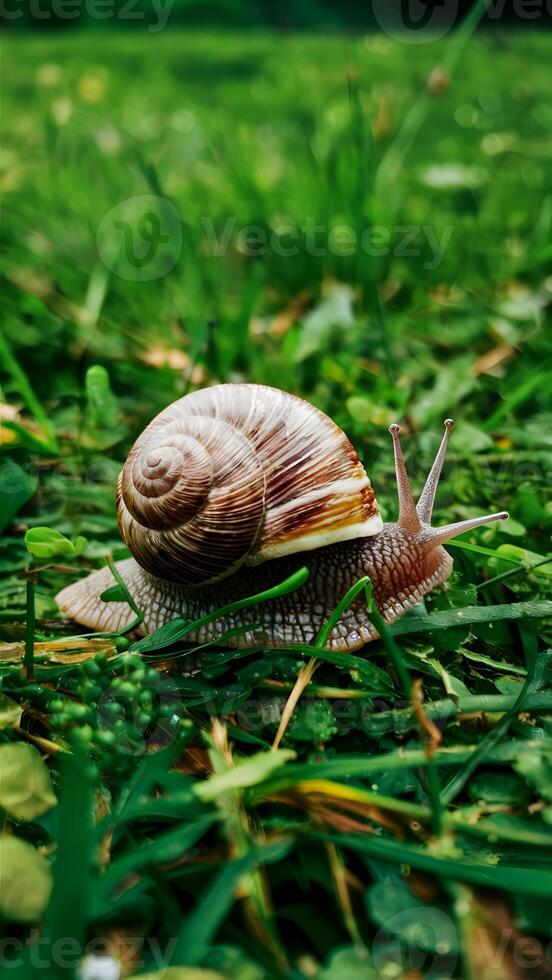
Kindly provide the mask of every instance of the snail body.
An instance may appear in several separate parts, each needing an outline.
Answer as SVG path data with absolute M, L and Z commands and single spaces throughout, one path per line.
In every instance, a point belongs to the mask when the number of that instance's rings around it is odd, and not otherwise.
M 260 592 L 279 583 L 302 566 L 308 567 L 309 579 L 296 591 L 218 618 L 187 637 L 193 642 L 207 642 L 235 631 L 225 642 L 238 647 L 275 646 L 291 642 L 310 643 L 348 589 L 362 576 L 369 576 L 378 610 L 391 623 L 451 574 L 452 560 L 442 544 L 462 531 L 508 516 L 503 512 L 435 529 L 429 523 L 452 423 L 447 419 L 443 440 L 417 506 L 412 498 L 396 426 L 392 426 L 400 514 L 396 522 L 383 524 L 370 481 L 349 439 L 327 416 L 295 396 L 260 385 L 216 385 L 183 397 L 157 416 L 136 441 L 122 470 L 117 490 L 117 509 L 121 534 L 133 556 L 117 567 L 144 618 L 139 631 L 146 634 L 174 618 L 199 619 L 232 602 Z M 114 583 L 108 567 L 62 590 L 57 597 L 61 611 L 82 624 L 101 631 L 122 629 L 135 617 L 126 603 L 105 603 L 100 595 Z M 347 609 L 327 640 L 329 649 L 353 651 L 378 636 L 360 598 Z

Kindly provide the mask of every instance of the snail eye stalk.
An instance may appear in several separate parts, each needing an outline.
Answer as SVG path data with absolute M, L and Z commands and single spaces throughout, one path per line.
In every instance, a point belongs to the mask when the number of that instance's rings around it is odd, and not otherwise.
M 454 422 L 451 418 L 444 421 L 445 430 L 442 441 L 420 497 L 417 504 L 416 509 L 420 520 L 424 523 L 430 524 L 436 492 L 443 466 L 447 450 L 450 434 L 454 426 Z
M 506 520 L 509 516 L 508 512 L 503 511 L 465 520 L 440 527 L 430 528 L 427 534 L 427 539 L 431 544 L 432 547 L 446 542 L 468 530 L 500 520 Z
M 412 494 L 408 474 L 399 439 L 400 426 L 396 423 L 388 427 L 393 439 L 394 456 L 399 506 L 398 525 L 409 533 L 415 533 L 421 531 L 421 526 Z
M 436 528 L 430 526 L 435 497 L 445 458 L 450 434 L 454 426 L 453 419 L 446 419 L 445 424 L 445 433 L 417 505 L 414 504 L 407 471 L 399 439 L 400 427 L 397 423 L 389 427 L 393 440 L 399 507 L 398 525 L 407 532 L 414 534 L 422 532 L 425 541 L 433 548 L 469 530 L 499 520 L 506 520 L 509 515 L 504 511 L 458 522 Z

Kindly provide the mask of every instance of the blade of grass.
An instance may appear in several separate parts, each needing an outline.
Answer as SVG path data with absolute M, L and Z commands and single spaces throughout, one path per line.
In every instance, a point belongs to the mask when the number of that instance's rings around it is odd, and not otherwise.
M 343 803 L 364 804 L 369 812 L 370 808 L 375 807 L 398 815 L 408 820 L 429 824 L 432 818 L 432 811 L 429 806 L 394 797 L 386 796 L 370 790 L 330 780 L 317 778 L 295 783 L 292 792 L 306 795 L 310 793 Z M 486 811 L 484 806 L 470 806 L 463 809 L 443 814 L 443 825 L 452 830 L 480 837 L 499 839 L 527 844 L 536 847 L 548 847 L 552 845 L 552 829 L 548 832 L 544 827 L 535 829 L 528 822 L 525 827 L 518 824 L 514 826 L 484 817 L 480 819 L 479 814 Z
M 244 854 L 225 865 L 205 891 L 191 915 L 185 920 L 171 957 L 172 965 L 193 965 L 199 963 L 207 952 L 217 933 L 220 926 L 234 903 L 241 879 L 253 870 L 258 863 L 272 862 L 283 858 L 289 850 L 291 843 L 289 837 L 257 847 L 252 847 Z
M 416 846 L 377 836 L 330 835 L 311 833 L 307 836 L 312 840 L 329 841 L 336 843 L 342 848 L 348 848 L 368 855 L 382 862 L 400 865 L 406 865 L 447 880 L 452 880 L 489 888 L 502 889 L 517 895 L 539 898 L 548 898 L 552 891 L 552 871 L 538 869 L 504 865 L 492 866 L 468 862 L 465 858 L 458 860 L 437 857 Z
M 16 388 L 36 422 L 40 427 L 45 437 L 44 448 L 53 453 L 57 453 L 59 449 L 54 427 L 47 413 L 35 393 L 27 376 L 12 352 L 5 334 L 0 333 L 0 362 L 3 366 L 6 373 L 10 375 Z
M 94 633 L 94 639 L 109 639 L 125 635 L 140 625 L 144 618 L 143 614 L 135 602 L 118 569 L 110 556 L 105 556 L 105 561 L 109 568 L 117 584 L 103 592 L 101 597 L 106 596 L 105 601 L 125 601 L 135 614 L 135 619 L 131 621 L 128 625 L 116 631 L 98 632 Z M 71 637 L 70 641 L 85 640 L 90 640 L 89 634 L 80 634 Z M 108 597 L 112 590 L 117 592 L 117 599 L 112 599 Z
M 388 626 L 378 610 L 373 600 L 372 593 L 372 586 L 370 581 L 370 587 L 365 590 L 367 605 L 371 622 L 376 629 L 385 648 L 402 690 L 405 697 L 410 700 L 412 692 L 412 682 L 407 669 L 404 663 L 401 651 L 392 636 Z
M 226 646 L 228 641 L 251 631 L 254 627 L 247 625 L 248 626 L 237 627 L 224 631 L 213 639 L 184 649 L 166 653 L 146 653 L 144 655 L 148 663 L 154 663 L 156 660 L 163 659 L 164 661 L 177 660 L 184 657 L 188 657 L 201 651 L 206 651 L 215 646 Z M 248 652 L 254 653 L 254 647 L 250 650 L 243 650 L 245 656 Z
M 516 409 L 531 397 L 536 390 L 548 390 L 552 382 L 552 372 L 547 368 L 535 373 L 530 373 L 523 383 L 519 384 L 506 398 L 501 401 L 493 413 L 483 422 L 482 427 L 486 430 L 491 430 L 495 428 L 500 421 L 510 412 Z
M 534 572 L 543 566 L 552 563 L 552 556 L 534 564 L 530 564 L 522 563 L 518 568 L 510 569 L 499 574 L 488 580 L 481 583 L 476 586 L 477 591 L 481 591 L 499 582 L 503 581 L 521 573 L 529 574 Z
M 485 735 L 475 751 L 464 767 L 452 777 L 443 790 L 443 798 L 446 804 L 450 804 L 462 789 L 476 769 L 484 761 L 488 754 L 507 732 L 517 714 L 523 711 L 530 696 L 538 691 L 542 685 L 549 667 L 552 662 L 552 651 L 548 651 L 536 657 L 520 692 L 511 708 L 505 713 L 492 730 Z
M 112 898 L 128 875 L 132 873 L 141 873 L 150 866 L 163 864 L 181 859 L 219 818 L 217 813 L 207 812 L 195 819 L 178 823 L 170 829 L 158 834 L 151 842 L 132 849 L 116 860 L 112 861 L 97 885 L 95 897 L 95 915 L 101 915 L 108 911 Z
M 450 548 L 463 550 L 511 563 L 517 565 L 523 565 L 519 559 L 508 556 L 502 556 L 495 550 L 491 549 L 465 541 L 460 538 L 446 543 L 446 549 Z
M 394 623 L 388 628 L 393 637 L 450 628 L 502 621 L 513 621 L 528 618 L 546 618 L 552 616 L 552 601 L 546 600 L 537 601 L 519 602 L 507 605 L 475 606 L 440 611 L 426 615 L 410 614 Z
M 288 763 L 280 774 L 271 778 L 248 791 L 248 798 L 254 799 L 292 787 L 298 782 L 314 778 L 319 779 L 334 778 L 339 779 L 370 778 L 378 773 L 407 768 L 423 767 L 427 765 L 427 753 L 422 749 L 404 749 L 400 752 L 395 751 L 373 756 L 344 755 L 315 763 Z M 493 748 L 488 758 L 496 764 L 508 763 L 515 759 L 522 749 L 540 748 L 544 743 L 540 740 L 516 739 Z M 454 747 L 440 747 L 433 756 L 436 765 L 443 766 L 456 766 L 468 761 L 477 746 L 473 745 Z
M 195 621 L 189 621 L 176 618 L 169 623 L 133 644 L 130 648 L 131 652 L 142 652 L 161 649 L 172 644 L 187 635 L 220 618 L 242 609 L 283 596 L 300 588 L 308 580 L 309 574 L 307 567 L 303 567 L 279 584 L 252 596 L 230 603 Z
M 332 876 L 337 904 L 339 906 L 345 927 L 353 944 L 360 949 L 365 948 L 363 940 L 356 919 L 353 904 L 351 899 L 346 865 L 340 851 L 333 842 L 328 842 L 326 848 L 330 870 Z
M 36 579 L 33 571 L 27 572 L 26 591 L 26 607 L 25 640 L 24 666 L 26 681 L 32 681 L 34 673 L 34 656 L 35 634 L 35 587 Z
M 278 729 L 272 745 L 272 751 L 277 750 L 286 731 L 301 695 L 310 682 L 318 664 L 318 659 L 315 655 L 309 661 L 305 667 L 300 670 L 292 690 L 288 697 L 282 713 Z M 369 577 L 363 577 L 353 584 L 337 605 L 319 631 L 315 639 L 314 648 L 323 647 L 327 641 L 332 631 L 339 621 L 345 610 L 356 598 L 363 591 L 369 586 L 371 591 L 371 585 Z
M 509 711 L 515 703 L 517 695 L 484 695 L 462 696 L 455 701 L 450 698 L 426 704 L 426 714 L 433 720 L 444 720 L 462 715 L 469 716 L 487 714 L 494 715 Z M 416 723 L 410 706 L 396 708 L 373 714 L 366 719 L 365 727 L 367 732 L 373 736 L 377 733 L 380 736 L 389 732 L 405 733 L 415 727 Z M 524 711 L 552 711 L 552 690 L 544 690 L 527 697 L 524 702 Z
M 434 761 L 435 748 L 440 743 L 440 734 L 431 719 L 428 719 L 423 707 L 423 687 L 419 678 L 413 683 L 402 656 L 401 650 L 394 640 L 387 625 L 374 603 L 370 589 L 367 598 L 370 619 L 377 630 L 398 678 L 405 697 L 412 701 L 413 709 L 418 725 L 420 737 L 426 753 L 427 783 L 427 792 L 431 806 L 433 831 L 437 837 L 443 832 L 443 808 L 438 771 Z M 425 738 L 430 732 L 430 739 Z
M 143 614 L 135 602 L 114 562 L 110 556 L 106 556 L 106 562 L 117 584 L 124 594 L 124 598 L 127 603 L 135 614 L 135 619 L 128 625 L 119 631 L 119 635 L 124 635 L 137 627 L 143 620 Z
M 76 743 L 72 752 L 63 756 L 62 771 L 62 784 L 59 807 L 58 847 L 54 865 L 54 881 L 52 894 L 45 918 L 43 937 L 52 949 L 58 944 L 69 940 L 82 950 L 85 946 L 91 909 L 91 866 L 93 857 L 94 837 L 92 830 L 93 796 L 93 776 L 87 750 L 83 743 Z M 53 976 L 63 978 L 67 976 L 65 961 L 56 962 L 53 956 L 49 967 Z

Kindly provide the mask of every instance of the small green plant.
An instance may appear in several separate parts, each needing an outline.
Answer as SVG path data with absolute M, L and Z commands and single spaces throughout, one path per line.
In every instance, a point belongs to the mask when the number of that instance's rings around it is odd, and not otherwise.
M 33 676 L 35 617 L 35 586 L 40 572 L 45 571 L 56 564 L 51 559 L 58 558 L 71 559 L 79 556 L 86 544 L 86 538 L 79 534 L 73 542 L 56 530 L 48 527 L 35 527 L 28 530 L 25 535 L 25 546 L 32 559 L 25 570 L 26 582 L 26 622 L 25 645 L 25 659 L 24 663 L 27 679 L 31 680 Z

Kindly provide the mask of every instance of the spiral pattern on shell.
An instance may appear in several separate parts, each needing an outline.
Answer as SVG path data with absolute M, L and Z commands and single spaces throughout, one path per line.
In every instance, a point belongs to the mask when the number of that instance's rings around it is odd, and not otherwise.
M 146 570 L 163 578 L 191 585 L 208 582 L 228 574 L 244 560 L 255 544 L 263 520 L 265 483 L 261 464 L 247 438 L 220 419 L 196 418 L 192 416 L 178 419 L 145 434 L 134 446 L 123 469 L 120 482 L 118 507 L 121 532 L 129 548 Z
M 124 541 L 141 566 L 158 577 L 192 587 L 203 585 L 230 574 L 245 562 L 253 563 L 346 539 L 375 533 L 382 527 L 372 487 L 349 440 L 333 422 L 306 402 L 273 388 L 254 385 L 220 385 L 190 394 L 174 403 L 154 419 L 134 444 L 121 473 L 117 494 L 118 521 Z

